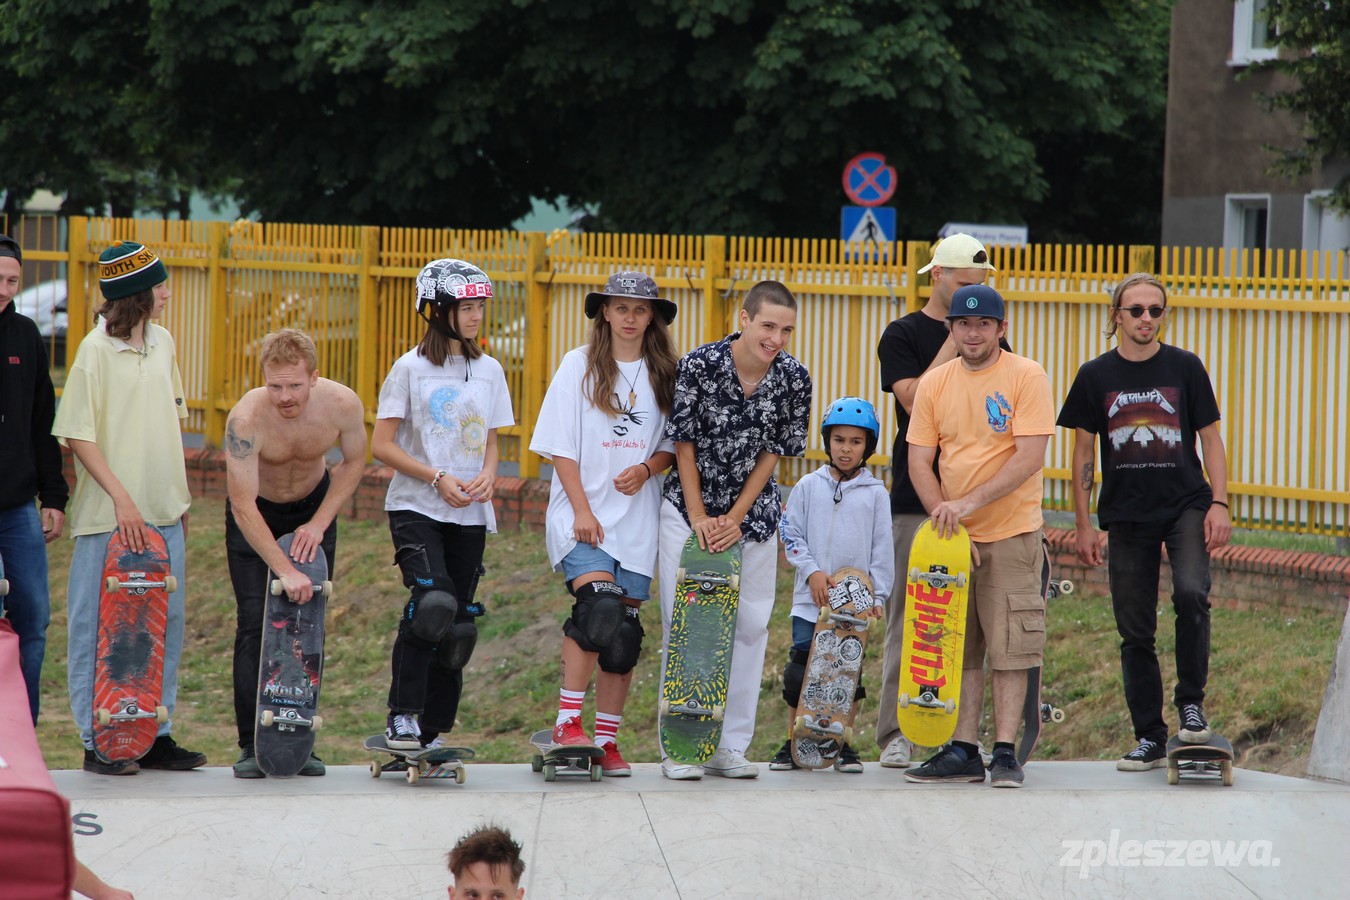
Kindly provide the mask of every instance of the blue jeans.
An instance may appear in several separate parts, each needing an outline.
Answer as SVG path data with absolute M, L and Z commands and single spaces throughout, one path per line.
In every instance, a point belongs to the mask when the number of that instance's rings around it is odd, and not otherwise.
M 85 748 L 93 749 L 92 719 L 100 593 L 105 553 L 111 532 L 76 537 L 71 563 L 68 590 L 68 688 L 72 713 Z M 173 525 L 159 527 L 165 537 L 169 555 L 171 572 L 178 582 L 178 589 L 170 595 L 164 651 L 164 670 L 161 698 L 171 717 L 175 708 L 178 683 L 178 669 L 182 654 L 185 617 L 185 544 L 181 521 Z M 172 723 L 171 718 L 158 729 L 158 735 L 169 735 Z
M 1209 557 L 1204 538 L 1205 510 L 1186 510 L 1174 519 L 1142 523 L 1114 523 L 1108 527 L 1108 572 L 1114 612 L 1121 640 L 1121 660 L 1124 691 L 1136 738 L 1166 743 L 1167 726 L 1163 717 L 1163 686 L 1155 643 L 1162 545 L 1166 545 L 1172 570 L 1177 675 L 1174 704 L 1203 703 L 1208 671 L 1210 643 Z
M 594 572 L 606 572 L 614 575 L 614 580 L 624 591 L 625 596 L 635 600 L 646 601 L 650 596 L 651 578 L 621 567 L 615 559 L 608 554 L 583 542 L 579 542 L 560 562 L 565 577 L 569 582 L 580 576 Z
M 30 711 L 35 725 L 38 719 L 40 698 L 40 678 L 47 640 L 46 632 L 50 619 L 50 595 L 48 581 L 48 560 L 38 509 L 33 502 L 0 512 L 0 558 L 3 562 L 3 573 L 10 586 L 9 594 L 0 598 L 0 607 L 9 619 L 19 639 L 21 671 L 26 684 Z

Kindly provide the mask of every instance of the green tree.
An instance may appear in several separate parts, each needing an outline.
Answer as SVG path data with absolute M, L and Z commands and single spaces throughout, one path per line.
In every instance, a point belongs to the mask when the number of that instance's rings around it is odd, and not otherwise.
M 110 190 L 115 170 L 233 191 L 246 207 L 274 220 L 498 227 L 523 214 L 533 196 L 597 206 L 605 229 L 660 232 L 827 236 L 837 233 L 843 163 L 860 151 L 882 151 L 898 171 L 899 233 L 930 236 L 945 220 L 1027 222 L 1035 239 L 1146 240 L 1157 238 L 1167 46 L 1168 0 L 638 0 L 425 0 L 197 1 L 72 0 L 79 7 L 116 9 L 117 16 L 56 12 L 49 0 L 9 0 L 36 29 L 55 25 L 39 43 L 9 24 L 2 33 L 31 99 L 50 86 L 101 85 L 55 116 L 62 123 L 128 91 L 157 112 L 155 131 L 121 129 L 112 120 L 78 123 L 73 142 L 32 113 L 11 129 L 34 144 L 33 162 L 22 173 L 60 191 Z M 69 150 L 59 169 L 37 165 L 58 146 Z M 63 53 L 76 38 L 99 49 Z M 123 43 L 124 56 L 108 56 L 104 42 Z
M 1267 14 L 1276 26 L 1275 43 L 1284 50 L 1278 58 L 1261 65 L 1292 75 L 1292 87 L 1264 98 L 1273 107 L 1290 111 L 1302 119 L 1306 127 L 1301 144 L 1276 149 L 1275 171 L 1290 178 L 1304 175 L 1329 162 L 1344 164 L 1350 157 L 1350 4 L 1329 0 L 1267 0 Z M 1332 201 L 1336 208 L 1350 213 L 1350 168 L 1334 187 Z

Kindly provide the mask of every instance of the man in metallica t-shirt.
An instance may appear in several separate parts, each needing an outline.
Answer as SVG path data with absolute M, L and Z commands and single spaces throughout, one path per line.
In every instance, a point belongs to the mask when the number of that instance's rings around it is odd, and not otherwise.
M 1102 564 L 1101 542 L 1090 521 L 1089 507 L 1094 481 L 1094 447 L 1100 435 L 1102 487 L 1098 503 L 1099 526 L 1107 532 L 1109 583 L 1121 646 L 1124 691 L 1138 745 L 1117 762 L 1121 771 L 1140 771 L 1166 765 L 1167 725 L 1163 717 L 1163 686 L 1155 645 L 1161 549 L 1165 544 L 1172 570 L 1178 680 L 1174 694 L 1183 742 L 1204 743 L 1212 735 L 1203 710 L 1210 647 L 1209 554 L 1229 542 L 1231 527 L 1227 498 L 1226 454 L 1218 424 L 1220 416 L 1212 386 L 1202 361 L 1192 353 L 1161 343 L 1158 337 L 1168 308 L 1165 286 L 1150 274 L 1130 274 L 1114 289 L 1108 334 L 1117 336 L 1118 346 L 1080 367 L 1056 424 L 1074 430 L 1073 465 L 1077 557 L 1089 567 Z M 1197 440 L 1203 452 L 1204 468 L 1196 451 Z

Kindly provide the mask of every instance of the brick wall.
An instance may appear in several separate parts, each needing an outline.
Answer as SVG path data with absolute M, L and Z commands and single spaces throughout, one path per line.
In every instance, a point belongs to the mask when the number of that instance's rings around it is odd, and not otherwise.
M 1215 552 L 1211 564 L 1213 606 L 1246 610 L 1256 606 L 1314 607 L 1344 612 L 1350 602 L 1350 557 L 1232 545 Z M 513 529 L 521 526 L 542 532 L 550 488 L 546 481 L 503 476 L 496 481 L 493 501 L 500 529 Z M 1047 529 L 1056 578 L 1073 580 L 1080 593 L 1108 594 L 1106 567 L 1087 569 L 1078 562 L 1074 549 L 1074 534 L 1071 530 Z M 223 452 L 203 449 L 184 450 L 189 486 L 194 497 L 207 496 L 223 500 L 227 495 Z M 384 517 L 384 496 L 393 471 L 385 465 L 368 465 L 348 510 L 351 516 L 364 519 Z M 1165 554 L 1159 592 L 1162 603 L 1170 602 L 1170 571 Z M 66 452 L 67 480 L 74 482 L 72 457 Z

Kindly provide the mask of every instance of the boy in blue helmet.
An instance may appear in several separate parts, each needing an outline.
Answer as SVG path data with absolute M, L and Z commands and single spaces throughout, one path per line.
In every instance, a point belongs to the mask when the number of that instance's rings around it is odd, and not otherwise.
M 855 567 L 869 574 L 877 604 L 865 615 L 880 618 L 895 575 L 889 496 L 885 485 L 865 467 L 878 442 L 879 424 L 873 405 L 858 397 L 843 397 L 830 404 L 820 426 L 829 462 L 800 480 L 790 494 L 779 530 L 787 559 L 796 569 L 792 611 L 792 645 L 784 672 L 784 698 L 790 709 L 790 722 L 795 720 L 809 649 L 819 610 L 828 602 L 828 589 L 836 583 L 830 574 L 845 566 Z M 863 766 L 852 746 L 845 744 L 834 765 L 839 772 L 862 773 Z M 769 765 L 772 771 L 797 768 L 790 755 L 791 740 L 785 741 Z M 856 699 L 865 696 L 860 683 Z

